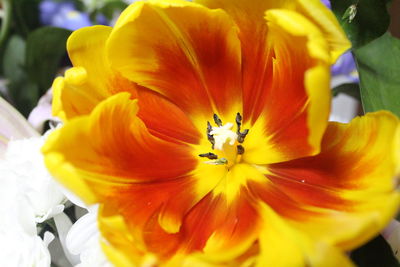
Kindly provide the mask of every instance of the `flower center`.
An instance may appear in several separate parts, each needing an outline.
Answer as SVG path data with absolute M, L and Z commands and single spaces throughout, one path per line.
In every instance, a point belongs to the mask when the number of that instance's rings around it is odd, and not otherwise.
M 210 161 L 204 161 L 208 164 L 219 165 L 227 165 L 228 168 L 240 161 L 242 155 L 245 151 L 244 147 L 241 145 L 249 131 L 248 128 L 241 132 L 242 116 L 237 112 L 236 119 L 236 125 L 237 127 L 236 132 L 232 130 L 234 128 L 234 124 L 229 122 L 224 125 L 218 115 L 214 114 L 214 121 L 217 126 L 213 127 L 210 122 L 207 122 L 207 136 L 209 141 L 210 141 L 213 152 L 204 153 L 198 156 L 203 157 L 210 159 Z

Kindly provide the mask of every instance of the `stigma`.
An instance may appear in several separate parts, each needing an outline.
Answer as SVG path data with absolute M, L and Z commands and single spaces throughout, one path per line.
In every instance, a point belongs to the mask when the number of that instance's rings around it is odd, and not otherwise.
M 214 138 L 215 142 L 214 143 L 214 149 L 218 150 L 223 151 L 225 144 L 229 144 L 227 145 L 232 146 L 237 142 L 238 136 L 236 132 L 232 131 L 233 125 L 234 127 L 233 123 L 227 123 L 223 126 L 213 127 L 210 133 Z
M 236 131 L 234 131 L 234 123 L 229 122 L 224 125 L 218 115 L 214 114 L 213 118 L 216 126 L 212 126 L 210 122 L 207 122 L 207 136 L 208 140 L 211 144 L 213 152 L 203 153 L 198 156 L 203 157 L 210 159 L 210 161 L 205 161 L 204 163 L 215 165 L 226 165 L 229 167 L 240 161 L 241 155 L 246 151 L 242 145 L 246 136 L 249 131 L 248 129 L 241 131 L 242 118 L 240 114 L 241 113 L 237 113 L 236 120 Z

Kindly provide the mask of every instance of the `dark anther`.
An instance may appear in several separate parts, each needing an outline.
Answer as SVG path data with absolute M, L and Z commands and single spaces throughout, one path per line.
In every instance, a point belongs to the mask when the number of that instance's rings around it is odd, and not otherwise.
M 210 135 L 211 130 L 212 132 L 212 127 L 209 121 L 207 121 L 207 135 Z
M 237 139 L 239 143 L 243 143 L 245 138 L 249 131 L 250 130 L 246 129 L 242 132 L 241 133 L 242 118 L 241 114 L 238 112 L 236 116 L 237 131 L 238 139 Z
M 212 127 L 210 123 L 210 122 L 207 121 L 207 136 L 208 140 L 212 145 L 212 150 L 213 148 L 214 150 L 215 140 L 212 134 L 209 133 L 212 131 Z
M 243 143 L 245 138 L 249 131 L 249 129 L 246 129 L 242 132 L 238 132 L 238 137 L 237 139 L 239 143 Z
M 218 116 L 217 114 L 214 114 L 213 117 L 215 123 L 220 127 L 222 126 L 222 121 Z
M 209 153 L 199 154 L 200 157 L 205 157 L 209 159 L 218 159 L 218 156 L 210 152 Z
M 245 150 L 243 146 L 242 145 L 238 145 L 237 148 L 237 153 L 240 155 L 244 154 Z
M 237 131 L 239 134 L 241 125 L 242 119 L 242 117 L 240 113 L 238 112 L 236 116 Z

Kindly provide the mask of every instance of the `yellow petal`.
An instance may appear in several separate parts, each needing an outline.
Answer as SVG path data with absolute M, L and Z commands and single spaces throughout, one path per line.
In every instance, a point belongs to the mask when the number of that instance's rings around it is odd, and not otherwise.
M 381 111 L 355 119 L 349 124 L 330 123 L 324 136 L 321 146 L 321 152 L 315 156 L 268 166 L 270 173 L 266 175 L 279 192 L 285 192 L 296 205 L 296 209 L 287 207 L 283 203 L 281 208 L 285 208 L 286 214 L 293 214 L 292 224 L 298 229 L 306 233 L 312 237 L 346 250 L 355 248 L 381 231 L 397 212 L 400 201 L 400 194 L 397 188 L 400 162 L 398 157 L 400 135 L 398 118 L 388 112 Z M 297 209 L 299 213 L 295 215 Z
M 98 103 L 110 96 L 119 92 L 124 91 L 129 92 L 134 94 L 136 86 L 132 83 L 122 78 L 116 71 L 112 70 L 106 56 L 105 45 L 111 31 L 111 27 L 105 26 L 93 26 L 80 29 L 72 33 L 67 42 L 67 48 L 69 56 L 74 67 L 66 71 L 65 78 L 59 77 L 53 82 L 53 91 L 54 95 L 53 102 L 53 114 L 64 120 L 70 119 L 77 116 L 89 114 Z
M 319 241 L 311 239 L 295 228 L 292 227 L 282 218 L 266 205 L 260 203 L 260 210 L 264 220 L 266 223 L 260 237 L 260 253 L 256 267 L 269 266 L 332 266 L 354 266 L 349 259 L 345 256 L 343 252 L 338 251 L 337 249 Z
M 110 61 L 114 67 L 129 79 L 141 85 L 158 92 L 169 99 L 192 117 L 201 117 L 204 123 L 215 113 L 222 115 L 241 111 L 241 95 L 240 45 L 237 35 L 237 28 L 226 13 L 220 10 L 209 10 L 199 5 L 186 1 L 150 1 L 134 3 L 124 11 L 118 21 L 111 35 L 107 45 Z
M 351 47 L 351 43 L 347 38 L 342 28 L 339 24 L 336 18 L 332 12 L 319 0 L 297 0 L 297 10 L 300 12 L 316 25 L 319 27 L 328 43 L 331 57 L 331 63 L 334 63 L 338 58 L 338 57 Z

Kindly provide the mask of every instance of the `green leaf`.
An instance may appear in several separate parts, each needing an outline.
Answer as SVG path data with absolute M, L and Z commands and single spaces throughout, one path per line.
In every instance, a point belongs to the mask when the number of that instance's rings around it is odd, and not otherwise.
M 38 86 L 40 94 L 44 94 L 51 85 L 54 78 L 59 68 L 60 61 L 66 53 L 66 41 L 71 32 L 71 31 L 64 29 L 53 27 L 42 27 L 30 33 L 27 39 L 26 58 L 26 65 L 29 78 L 32 81 Z
M 383 237 L 380 235 L 363 246 L 353 251 L 350 256 L 353 261 L 360 267 L 374 267 L 378 266 L 391 267 L 400 267 L 399 263 L 395 257 L 389 245 Z
M 36 105 L 41 95 L 37 86 L 37 85 L 28 80 L 25 75 L 22 80 L 18 81 L 14 81 L 9 84 L 8 88 L 11 93 L 11 97 L 13 101 L 14 106 L 18 109 L 18 111 L 26 117 L 28 117 L 29 114 Z
M 331 0 L 332 9 L 341 25 L 352 43 L 354 48 L 360 47 L 383 35 L 387 31 L 390 21 L 390 17 L 387 11 L 386 5 L 391 0 Z
M 36 104 L 40 95 L 39 96 L 38 86 L 29 81 L 26 71 L 25 55 L 26 47 L 25 41 L 19 35 L 12 35 L 6 47 L 3 62 L 4 75 L 8 82 L 7 85 L 7 98 L 11 100 L 17 109 L 26 117 Z
M 12 3 L 13 17 L 17 32 L 25 36 L 31 31 L 40 26 L 39 17 L 39 10 L 38 6 L 41 0 L 11 0 Z
M 385 109 L 394 113 L 398 116 L 400 116 L 400 77 L 399 73 L 400 51 L 400 39 L 393 37 L 387 32 L 385 35 L 365 46 L 354 51 L 354 53 L 358 67 L 360 79 L 361 95 L 364 111 L 369 112 Z
M 342 84 L 332 89 L 333 96 L 337 96 L 338 94 L 343 93 L 353 97 L 358 100 L 360 99 L 360 88 L 358 83 L 345 83 L 347 84 Z
M 10 38 L 5 49 L 5 52 L 3 60 L 3 66 L 4 74 L 5 78 L 11 81 L 16 81 L 20 80 L 23 76 L 25 72 L 24 68 L 25 62 L 25 41 L 21 37 L 17 35 L 10 36 Z

